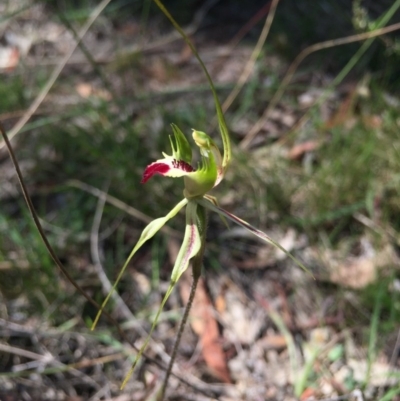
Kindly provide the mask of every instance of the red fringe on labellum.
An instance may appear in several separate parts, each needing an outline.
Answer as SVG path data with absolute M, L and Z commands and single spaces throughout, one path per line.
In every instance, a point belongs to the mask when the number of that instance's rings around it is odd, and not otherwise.
M 166 163 L 155 162 L 146 167 L 141 182 L 143 184 L 147 182 L 153 175 L 158 174 L 165 175 L 173 168 L 185 171 L 186 172 L 193 172 L 194 170 L 192 166 L 184 161 L 172 160 L 172 166 Z

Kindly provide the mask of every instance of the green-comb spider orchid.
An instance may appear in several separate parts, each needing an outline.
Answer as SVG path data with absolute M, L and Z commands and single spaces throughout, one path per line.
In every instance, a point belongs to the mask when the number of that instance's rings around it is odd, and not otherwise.
M 124 382 L 124 386 L 142 354 L 157 323 L 160 314 L 173 289 L 181 276 L 188 267 L 191 259 L 198 255 L 205 246 L 205 226 L 206 226 L 204 209 L 209 209 L 245 228 L 265 241 L 282 250 L 298 264 L 305 269 L 293 256 L 263 232 L 218 206 L 215 198 L 206 194 L 222 180 L 230 159 L 222 156 L 214 141 L 205 133 L 193 130 L 193 138 L 200 151 L 201 159 L 196 169 L 191 165 L 192 151 L 186 138 L 180 129 L 174 124 L 172 126 L 174 137 L 170 137 L 172 155 L 163 154 L 164 158 L 158 160 L 147 166 L 143 174 L 142 183 L 147 182 L 153 175 L 158 174 L 168 177 L 183 177 L 185 182 L 184 197 L 165 217 L 155 219 L 144 229 L 138 242 L 130 254 L 121 271 L 113 288 L 115 288 L 128 264 L 136 252 L 146 241 L 150 239 L 172 218 L 186 205 L 186 227 L 183 241 L 172 271 L 170 285 L 163 299 L 154 321 L 147 339 L 142 347 L 130 372 Z M 111 294 L 109 294 L 104 302 L 94 323 L 93 327 L 96 325 L 101 312 L 108 300 Z M 227 131 L 224 119 L 222 123 L 225 129 L 221 131 L 223 136 Z
M 186 42 L 199 62 L 206 76 L 212 92 L 216 108 L 223 148 L 223 156 L 214 141 L 204 132 L 193 130 L 193 139 L 199 150 L 201 158 L 196 169 L 192 164 L 192 150 L 186 137 L 176 125 L 172 124 L 174 137 L 170 137 L 172 155 L 163 154 L 164 158 L 158 160 L 147 166 L 143 174 L 142 183 L 147 182 L 153 175 L 158 174 L 168 177 L 183 177 L 185 186 L 184 197 L 165 217 L 157 218 L 146 226 L 139 239 L 122 268 L 112 289 L 103 303 L 93 324 L 92 329 L 96 326 L 101 313 L 120 280 L 127 266 L 140 247 L 151 238 L 172 218 L 186 205 L 186 226 L 183 241 L 172 271 L 170 284 L 158 310 L 149 333 L 121 387 L 124 387 L 146 347 L 164 306 L 180 277 L 188 267 L 191 260 L 193 260 L 193 276 L 195 281 L 200 275 L 201 266 L 206 236 L 206 209 L 211 210 L 241 226 L 260 238 L 281 250 L 286 254 L 298 265 L 307 271 L 305 267 L 287 251 L 263 232 L 218 206 L 216 199 L 207 193 L 221 182 L 231 159 L 231 151 L 230 140 L 226 123 L 216 91 L 208 71 L 190 40 L 159 0 L 154 0 Z M 164 383 L 163 392 L 171 369 L 170 363 Z M 190 305 L 185 309 L 185 316 L 187 315 Z M 181 326 L 184 327 L 185 317 Z M 171 359 L 171 364 L 174 358 L 174 354 Z
M 146 168 L 142 179 L 143 184 L 155 174 L 159 174 L 169 177 L 184 177 L 185 186 L 184 195 L 187 199 L 201 198 L 222 180 L 224 172 L 222 165 L 222 158 L 219 149 L 208 135 L 202 132 L 193 130 L 193 140 L 200 149 L 201 161 L 196 169 L 191 166 L 192 151 L 186 137 L 176 125 L 172 124 L 172 128 L 174 132 L 174 138 L 170 138 L 172 150 L 172 156 L 163 153 L 164 159 L 157 160 Z

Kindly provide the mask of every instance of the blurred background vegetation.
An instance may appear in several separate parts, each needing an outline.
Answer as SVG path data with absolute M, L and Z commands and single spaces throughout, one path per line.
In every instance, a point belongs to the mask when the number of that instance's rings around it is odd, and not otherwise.
M 286 391 L 299 395 L 312 388 L 315 396 L 346 393 L 358 388 L 369 389 L 371 397 L 394 396 L 399 380 L 389 381 L 389 372 L 379 384 L 371 379 L 374 363 L 383 363 L 389 370 L 398 363 L 400 303 L 399 287 L 400 223 L 400 100 L 398 96 L 400 52 L 398 31 L 375 38 L 363 54 L 357 53 L 363 41 L 314 53 L 301 64 L 286 91 L 249 146 L 241 146 L 249 131 L 266 110 L 293 58 L 309 45 L 372 30 L 393 10 L 388 26 L 400 21 L 399 1 L 280 0 L 270 33 L 247 83 L 226 113 L 234 145 L 234 161 L 226 180 L 215 192 L 222 206 L 260 228 L 279 241 L 313 271 L 316 281 L 302 274 L 291 263 L 233 228 L 229 231 L 215 216 L 211 216 L 205 278 L 212 300 L 215 283 L 233 280 L 246 297 L 243 306 L 251 309 L 255 290 L 271 303 L 284 294 L 285 301 L 277 306 L 277 312 L 295 340 L 312 347 L 312 329 L 326 328 L 345 348 L 349 337 L 357 350 L 350 356 L 344 351 L 333 357 L 321 357 L 340 387 L 324 393 L 321 382 L 327 372 L 304 359 L 305 376 Z M 107 201 L 101 211 L 96 191 L 100 190 L 154 219 L 165 214 L 183 195 L 180 181 L 155 178 L 144 186 L 139 183 L 145 166 L 169 150 L 170 123 L 175 123 L 187 134 L 193 126 L 218 137 L 213 120 L 215 106 L 201 71 L 181 40 L 176 40 L 168 22 L 150 1 L 114 0 L 101 13 L 39 107 L 12 141 L 37 211 L 51 243 L 75 279 L 99 303 L 105 297 L 93 248 L 99 249 L 102 268 L 112 283 L 146 223 L 138 214 Z M 39 352 L 35 339 L 64 364 L 73 363 L 77 353 L 94 360 L 102 347 L 122 345 L 114 329 L 104 321 L 97 337 L 86 329 L 97 312 L 80 297 L 57 270 L 43 246 L 21 196 L 13 169 L 4 147 L 0 149 L 0 311 L 2 340 L 11 346 Z M 75 40 L 76 35 L 98 4 L 94 1 L 6 0 L 0 6 L 0 120 L 9 132 L 29 107 Z M 190 33 L 216 84 L 222 102 L 234 88 L 258 38 L 270 6 L 269 1 L 243 0 L 185 1 L 165 0 L 165 6 Z M 122 299 L 146 330 L 171 274 L 169 234 L 163 234 L 148 243 L 133 262 L 119 289 Z M 29 369 L 28 358 L 0 351 L 0 394 L 3 388 L 23 398 L 23 390 L 31 394 L 46 387 L 88 399 L 99 391 L 94 383 L 60 385 L 74 373 L 43 374 L 38 387 L 23 378 Z M 353 358 L 365 362 L 364 381 L 350 373 L 338 380 L 330 364 L 341 362 L 344 367 Z M 22 327 L 46 327 L 53 330 L 57 345 L 42 333 L 22 335 Z M 264 338 L 270 329 L 281 332 L 267 312 L 256 338 Z M 110 383 L 118 383 L 126 366 L 121 363 L 103 374 Z M 170 341 L 161 328 L 155 339 L 170 350 Z M 166 315 L 169 333 L 174 333 L 178 317 Z M 355 65 L 343 79 L 336 79 L 350 60 Z M 179 215 L 170 228 L 181 231 L 185 217 Z M 88 349 L 71 342 L 78 334 L 84 336 Z M 167 307 L 172 311 L 182 305 L 176 294 Z M 96 211 L 102 212 L 96 242 Z M 313 317 L 318 322 L 309 329 L 305 323 Z M 133 329 L 130 335 L 136 341 L 142 335 Z M 235 47 L 229 47 L 238 34 L 241 40 Z M 21 365 L 20 376 L 8 377 Z M 10 329 L 12 322 L 19 325 L 20 331 Z M 116 317 L 123 323 L 124 316 L 116 312 Z M 285 321 L 288 309 L 293 318 Z

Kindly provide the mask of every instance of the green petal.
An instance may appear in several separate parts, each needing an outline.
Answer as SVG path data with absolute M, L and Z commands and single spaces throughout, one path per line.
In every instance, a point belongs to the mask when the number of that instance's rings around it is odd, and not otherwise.
M 133 364 L 125 378 L 121 386 L 121 390 L 125 386 L 147 346 L 149 341 L 158 321 L 165 304 L 172 292 L 177 282 L 185 270 L 188 268 L 190 260 L 198 253 L 201 247 L 201 240 L 199 231 L 197 225 L 197 203 L 193 202 L 189 202 L 186 211 L 186 224 L 185 235 L 172 272 L 170 284 L 158 310 L 149 333 L 145 341 L 139 351 Z

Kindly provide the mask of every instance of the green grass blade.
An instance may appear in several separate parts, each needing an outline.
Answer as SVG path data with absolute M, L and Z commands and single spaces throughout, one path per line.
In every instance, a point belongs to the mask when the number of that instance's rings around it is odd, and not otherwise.
M 400 394 L 400 387 L 398 387 L 396 388 L 390 389 L 384 396 L 379 399 L 379 401 L 391 401 L 397 398 L 395 398 L 395 397 Z

